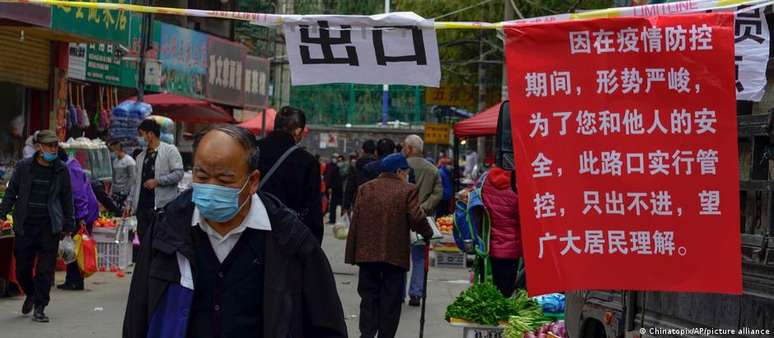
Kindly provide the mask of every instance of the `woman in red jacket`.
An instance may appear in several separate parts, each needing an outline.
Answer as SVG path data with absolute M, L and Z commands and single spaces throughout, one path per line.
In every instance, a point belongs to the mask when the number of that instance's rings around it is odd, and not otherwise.
M 518 260 L 522 255 L 522 244 L 518 208 L 518 196 L 511 188 L 511 172 L 494 166 L 486 177 L 482 190 L 483 202 L 490 215 L 491 223 L 490 257 L 492 265 L 493 280 L 496 286 L 504 296 L 510 297 L 516 289 L 516 284 L 518 264 Z

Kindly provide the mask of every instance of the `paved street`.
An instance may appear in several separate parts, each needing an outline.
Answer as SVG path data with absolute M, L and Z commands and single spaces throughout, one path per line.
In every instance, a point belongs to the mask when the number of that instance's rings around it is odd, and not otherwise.
M 52 290 L 52 301 L 46 312 L 51 318 L 51 323 L 45 324 L 33 323 L 31 319 L 20 315 L 20 309 L 23 301 L 22 297 L 0 299 L 0 337 L 29 338 L 50 338 L 119 337 L 131 274 L 121 279 L 110 273 L 98 273 L 87 280 L 87 290 L 83 292 L 63 292 L 56 289 Z M 461 330 L 450 328 L 443 319 L 446 305 L 467 286 L 468 273 L 461 269 L 431 269 L 430 275 L 426 331 L 425 338 L 444 338 L 461 336 Z M 357 294 L 357 268 L 344 264 L 344 241 L 335 240 L 329 228 L 323 245 L 333 267 L 348 324 L 350 336 L 357 337 L 359 298 Z M 398 337 L 418 337 L 420 309 L 404 306 Z M 57 285 L 64 280 L 64 272 L 58 272 L 56 278 Z

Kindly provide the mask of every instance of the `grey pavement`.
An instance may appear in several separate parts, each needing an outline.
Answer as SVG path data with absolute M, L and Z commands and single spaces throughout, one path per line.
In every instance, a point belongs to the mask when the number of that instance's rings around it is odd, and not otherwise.
M 33 323 L 30 316 L 21 316 L 20 311 L 24 297 L 0 298 L 0 338 L 55 338 L 120 337 L 123 318 L 131 275 L 127 273 L 125 278 L 119 278 L 113 273 L 104 272 L 96 274 L 86 280 L 86 290 L 81 292 L 66 292 L 52 288 L 51 303 L 45 312 L 51 319 L 50 323 Z M 451 328 L 444 320 L 445 308 L 458 294 L 468 286 L 469 271 L 463 269 L 431 268 L 429 277 L 427 314 L 426 314 L 425 337 L 432 338 L 462 337 L 461 329 Z M 359 297 L 357 293 L 357 268 L 344 263 L 345 241 L 335 240 L 328 226 L 323 246 L 333 268 L 339 292 L 343 305 L 350 337 L 358 337 Z M 420 309 L 404 305 L 397 337 L 418 337 Z M 64 272 L 58 272 L 56 276 L 57 284 L 64 281 Z

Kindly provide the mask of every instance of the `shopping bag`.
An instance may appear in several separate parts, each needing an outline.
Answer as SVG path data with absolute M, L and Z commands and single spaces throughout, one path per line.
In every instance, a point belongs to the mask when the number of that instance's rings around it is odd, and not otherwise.
M 345 214 L 341 219 L 341 222 L 334 225 L 333 230 L 335 238 L 339 240 L 346 240 L 349 232 L 350 220 L 349 216 Z
M 89 277 L 97 271 L 97 252 L 96 243 L 92 237 L 88 233 L 85 227 L 82 226 L 78 233 L 73 240 L 76 242 L 77 261 L 79 269 L 84 277 L 85 278 Z
M 75 242 L 72 237 L 67 236 L 59 242 L 59 255 L 63 260 L 65 264 L 69 264 L 75 262 L 77 258 L 76 251 Z

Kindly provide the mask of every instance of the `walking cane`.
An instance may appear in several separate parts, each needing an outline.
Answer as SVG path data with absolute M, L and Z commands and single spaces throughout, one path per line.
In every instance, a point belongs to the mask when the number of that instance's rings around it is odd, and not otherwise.
M 429 251 L 430 241 L 425 239 L 424 258 L 424 273 L 423 284 L 422 299 L 421 308 L 420 325 L 419 338 L 423 338 L 425 321 L 426 304 L 427 294 L 428 277 L 429 267 Z

